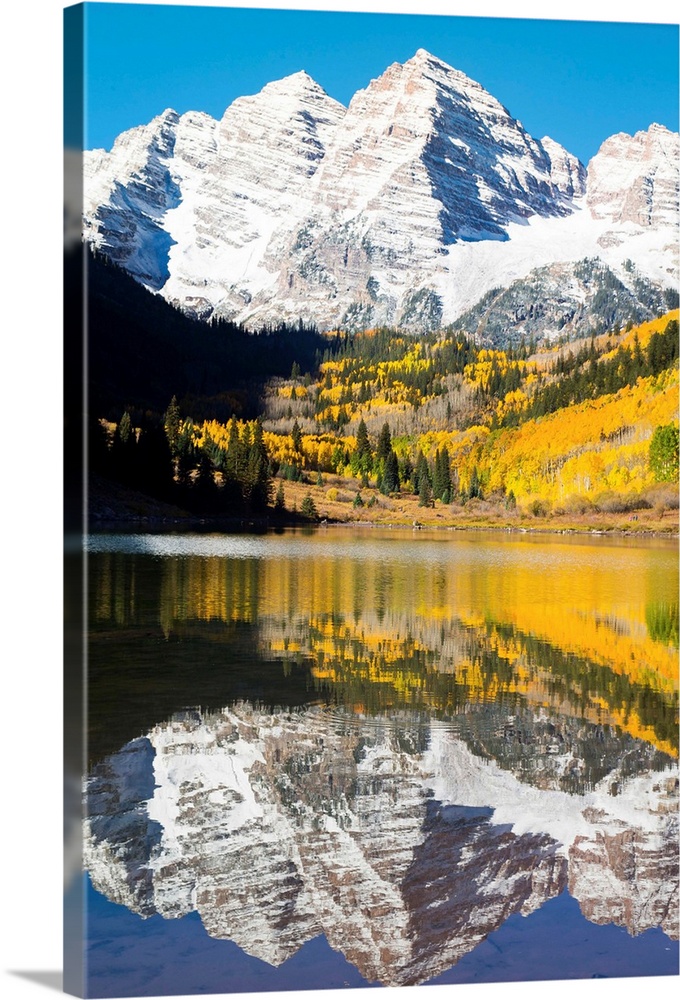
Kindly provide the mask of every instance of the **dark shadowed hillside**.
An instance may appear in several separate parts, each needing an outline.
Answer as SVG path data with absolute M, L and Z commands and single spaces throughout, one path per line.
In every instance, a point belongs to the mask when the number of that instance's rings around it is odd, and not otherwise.
M 172 307 L 164 299 L 147 291 L 118 267 L 91 253 L 86 258 L 89 412 L 117 420 L 125 409 L 151 410 L 162 414 L 173 396 L 191 405 L 191 412 L 202 418 L 228 419 L 233 413 L 253 417 L 258 411 L 259 394 L 263 381 L 272 375 L 288 375 L 295 360 L 304 369 L 314 368 L 317 352 L 327 346 L 327 339 L 320 337 L 314 329 L 303 325 L 270 327 L 253 333 L 225 320 L 208 324 L 191 318 Z M 78 317 L 80 292 L 79 262 L 74 256 L 65 263 L 66 318 Z

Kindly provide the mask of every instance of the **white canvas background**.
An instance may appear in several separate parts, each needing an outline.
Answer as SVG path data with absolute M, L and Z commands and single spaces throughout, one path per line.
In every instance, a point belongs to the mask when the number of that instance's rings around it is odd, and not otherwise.
M 0 177 L 2 184 L 0 279 L 0 384 L 2 457 L 0 487 L 0 562 L 3 696 L 0 709 L 2 740 L 2 798 L 0 802 L 0 975 L 2 996 L 14 1000 L 53 996 L 62 963 L 61 879 L 62 867 L 61 812 L 62 611 L 61 596 L 61 84 L 62 0 L 16 0 L 3 6 L 0 61 Z M 680 17 L 674 0 L 654 0 L 642 6 L 602 0 L 573 0 L 567 5 L 552 6 L 535 0 L 475 0 L 390 0 L 321 2 L 274 0 L 258 3 L 245 1 L 231 6 L 535 17 L 677 23 Z M 678 979 L 670 978 L 581 981 L 484 986 L 422 987 L 399 991 L 416 1000 L 436 1000 L 455 991 L 457 1000 L 564 1000 L 577 994 L 580 1000 L 618 1000 L 620 993 L 643 995 L 652 991 L 658 1000 L 675 995 Z M 332 1000 L 337 991 L 326 994 L 300 993 L 301 998 Z M 229 6 L 223 2 L 184 0 L 195 6 Z M 653 73 L 653 53 L 642 54 Z M 355 990 L 351 996 L 365 1000 L 365 991 Z M 603 53 L 603 58 L 616 60 L 616 53 Z

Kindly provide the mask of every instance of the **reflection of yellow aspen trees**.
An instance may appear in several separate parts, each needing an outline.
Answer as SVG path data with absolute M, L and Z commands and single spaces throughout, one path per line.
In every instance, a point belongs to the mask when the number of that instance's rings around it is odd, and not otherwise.
M 238 559 L 190 556 L 163 562 L 156 619 L 167 637 L 180 627 L 218 621 L 255 625 L 260 656 L 288 661 L 306 660 L 317 680 L 342 686 L 337 696 L 377 709 L 420 704 L 443 710 L 451 696 L 453 682 L 463 684 L 470 702 L 492 700 L 506 693 L 520 696 L 527 704 L 615 725 L 664 749 L 672 750 L 654 730 L 653 698 L 671 716 L 677 689 L 677 631 L 673 627 L 677 605 L 677 560 L 674 546 L 603 546 L 584 539 L 548 543 L 516 536 L 503 544 L 494 538 L 494 550 L 502 546 L 503 560 L 481 558 L 478 539 L 439 537 L 434 558 L 386 559 L 384 550 L 366 548 L 360 558 L 329 552 L 327 535 L 310 538 L 307 558 Z M 103 554 L 93 562 L 92 579 L 96 628 L 108 628 L 107 621 L 133 625 L 149 608 L 138 608 L 136 569 L 122 573 L 118 555 Z M 631 703 L 627 709 L 617 701 L 617 686 Z M 404 544 L 414 545 L 410 532 Z

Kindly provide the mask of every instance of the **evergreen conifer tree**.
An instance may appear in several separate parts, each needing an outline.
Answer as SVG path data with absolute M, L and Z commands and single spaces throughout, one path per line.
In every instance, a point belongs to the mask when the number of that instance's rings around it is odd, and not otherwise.
M 122 416 L 117 428 L 117 433 L 122 443 L 126 445 L 132 432 L 132 425 L 129 411 L 125 411 Z
M 285 508 L 285 496 L 284 492 L 283 481 L 279 479 L 279 482 L 276 494 L 274 507 L 276 511 L 282 512 Z
M 419 481 L 419 506 L 424 507 L 429 507 L 433 506 L 432 489 L 430 483 L 429 475 L 421 475 Z
M 385 495 L 397 491 L 400 487 L 398 461 L 395 451 L 390 449 L 389 453 L 385 462 L 385 466 L 382 479 L 381 490 Z
M 391 435 L 389 425 L 386 421 L 381 430 L 377 445 L 376 454 L 376 458 L 385 462 L 392 449 L 391 442 Z
M 251 504 L 253 509 L 262 511 L 270 504 L 273 488 L 269 456 L 264 441 L 262 424 L 259 419 L 255 422 L 248 460 L 249 479 L 252 483 L 251 496 Z
M 428 463 L 422 452 L 419 450 L 416 462 L 416 466 L 412 477 L 413 483 L 414 493 L 420 495 L 421 479 L 426 478 L 431 490 L 431 477 Z
M 173 457 L 177 457 L 179 436 L 181 423 L 180 412 L 176 397 L 174 394 L 164 416 L 164 426 L 169 446 Z
M 304 517 L 311 519 L 316 519 L 318 516 L 316 508 L 311 494 L 307 493 L 303 499 L 300 509 L 300 511 Z
M 372 451 L 366 425 L 362 417 L 357 431 L 356 444 L 354 454 L 355 463 L 357 471 L 361 473 L 365 478 L 372 469 Z
M 441 499 L 446 503 L 450 502 L 452 491 L 451 464 L 448 448 L 445 444 L 441 449 L 440 462 L 441 494 Z M 449 500 L 444 499 L 444 494 L 448 494 Z
M 301 457 L 303 452 L 302 434 L 297 419 L 294 422 L 292 430 L 292 440 L 293 448 Z
M 361 457 L 367 455 L 371 455 L 371 449 L 366 424 L 362 417 L 357 430 L 356 443 L 355 452 Z

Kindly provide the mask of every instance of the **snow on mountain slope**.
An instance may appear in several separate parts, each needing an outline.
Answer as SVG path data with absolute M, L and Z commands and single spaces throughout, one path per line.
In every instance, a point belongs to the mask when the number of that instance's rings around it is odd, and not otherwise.
M 578 159 L 571 154 L 562 146 L 546 135 L 540 143 L 550 159 L 550 171 L 552 181 L 567 199 L 580 197 L 585 193 L 587 174 L 585 169 Z
M 449 248 L 447 264 L 449 273 L 456 281 L 444 281 L 440 287 L 444 314 L 454 319 L 473 306 L 492 288 L 506 288 L 519 279 L 523 279 L 537 269 L 556 264 L 572 264 L 580 260 L 597 257 L 611 269 L 624 284 L 629 280 L 625 262 L 631 259 L 639 274 L 661 288 L 677 287 L 679 271 L 677 231 L 671 226 L 642 227 L 631 222 L 622 223 L 614 229 L 608 219 L 593 219 L 585 198 L 574 199 L 574 212 L 566 219 L 533 218 L 526 226 L 511 224 L 508 228 L 509 246 L 488 241 L 480 244 L 458 244 Z
M 416 330 L 451 322 L 493 287 L 506 286 L 536 268 L 598 256 L 620 276 L 629 257 L 643 276 L 664 287 L 678 280 L 678 136 L 657 124 L 633 137 L 620 135 L 608 139 L 587 169 L 549 136 L 538 142 L 479 84 L 422 49 L 403 64 L 396 63 L 354 96 L 347 110 L 332 99 L 303 71 L 268 85 L 257 95 L 236 99 L 219 122 L 197 112 L 178 116 L 171 111 L 118 137 L 110 153 L 98 149 L 85 154 L 84 237 L 165 298 L 199 317 L 224 316 L 250 325 L 303 318 L 324 328 L 392 323 Z
M 171 167 L 179 118 L 173 110 L 167 110 L 146 125 L 131 129 L 118 137 L 110 153 L 100 150 L 85 152 L 83 161 L 84 179 L 84 231 L 87 239 L 149 288 L 159 290 L 168 278 L 167 259 L 171 238 L 163 225 L 166 211 L 180 202 L 181 193 Z
M 272 275 L 261 262 L 277 223 L 306 211 L 309 195 L 309 183 L 323 158 L 327 144 L 346 110 L 331 98 L 304 72 L 267 85 L 258 95 L 237 99 L 227 110 L 215 130 L 214 155 L 184 174 L 182 202 L 167 214 L 166 227 L 174 243 L 169 256 L 170 278 L 162 291 L 165 297 L 200 314 L 202 307 L 209 311 L 226 295 L 233 294 L 238 307 L 247 306 L 255 289 L 272 282 Z

